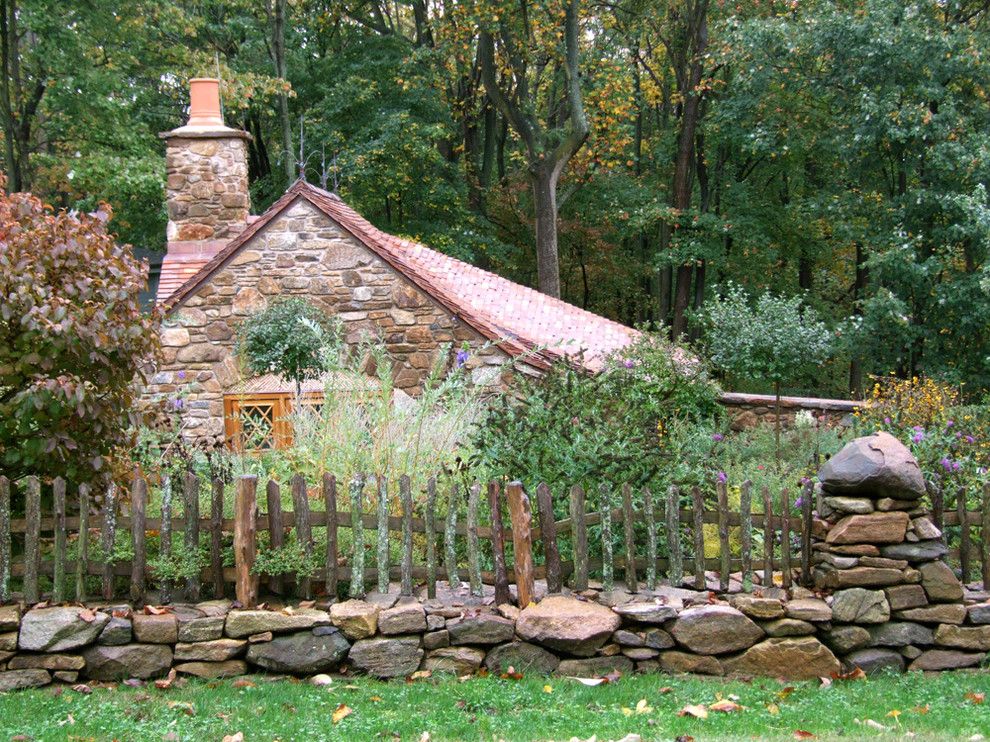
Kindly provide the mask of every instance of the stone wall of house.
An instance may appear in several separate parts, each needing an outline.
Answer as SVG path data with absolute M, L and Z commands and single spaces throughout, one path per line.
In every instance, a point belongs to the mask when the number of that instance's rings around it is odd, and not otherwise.
M 851 416 L 859 403 L 848 400 L 787 396 L 781 398 L 781 425 L 786 428 L 792 427 L 798 414 L 811 415 L 817 424 L 829 427 L 851 424 Z M 748 430 L 761 425 L 773 425 L 776 419 L 775 402 L 773 395 L 726 392 L 719 401 L 726 407 L 732 429 L 737 431 Z
M 476 384 L 503 384 L 496 371 L 508 359 L 504 352 L 487 344 L 482 336 L 450 313 L 307 202 L 301 200 L 266 226 L 229 262 L 170 314 L 162 333 L 164 356 L 144 394 L 149 398 L 183 394 L 184 434 L 191 440 L 213 442 L 223 437 L 223 394 L 243 378 L 236 354 L 236 330 L 245 317 L 265 308 L 278 295 L 301 295 L 343 321 L 347 343 L 358 344 L 364 335 L 381 336 L 396 363 L 395 387 L 411 394 L 418 392 L 442 345 L 467 343 L 472 350 L 466 364 Z
M 247 224 L 250 206 L 246 140 L 247 134 L 233 130 L 221 132 L 208 132 L 201 134 L 168 135 L 166 147 L 166 164 L 167 178 L 166 189 L 168 216 L 167 241 L 191 241 L 216 239 L 231 228 L 242 229 Z

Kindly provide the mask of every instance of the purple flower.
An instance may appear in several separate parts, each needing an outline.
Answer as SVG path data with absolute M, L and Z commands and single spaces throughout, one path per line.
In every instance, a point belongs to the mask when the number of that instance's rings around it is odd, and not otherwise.
M 955 471 L 959 471 L 962 467 L 961 463 L 958 461 L 954 461 L 952 464 L 952 470 Z
M 793 507 L 795 509 L 799 509 L 802 507 L 804 500 L 803 502 L 803 497 L 800 497 L 794 502 Z
M 177 378 L 180 380 L 184 380 L 186 377 L 186 373 L 184 370 L 180 370 L 177 374 Z
M 954 421 L 950 419 L 946 423 L 946 427 L 953 427 L 954 425 Z
M 891 419 L 889 416 L 884 418 L 884 424 L 889 425 L 892 423 Z
M 712 436 L 712 440 L 715 442 L 721 442 L 724 438 L 724 436 L 720 433 L 716 433 Z
M 924 437 L 924 432 L 916 432 L 914 436 L 913 435 L 911 440 L 915 443 L 919 443 L 923 441 Z
M 971 435 L 966 435 L 965 437 L 965 441 L 970 444 L 974 443 L 975 442 L 975 438 Z
M 923 426 L 913 426 L 913 430 L 918 433 L 922 433 L 925 431 L 924 430 Z
M 174 409 L 180 410 L 184 407 L 184 402 L 182 398 L 175 398 L 171 401 Z
M 629 369 L 633 368 L 635 364 L 634 364 L 633 360 L 629 359 L 625 359 L 623 362 L 624 367 L 628 369 Z
M 456 363 L 459 368 L 464 366 L 468 359 L 469 355 L 467 350 L 462 349 L 457 351 L 456 358 Z
M 944 470 L 948 472 L 952 470 L 952 461 L 947 457 L 943 457 L 940 462 L 940 463 Z
M 717 480 L 719 484 L 726 484 L 728 477 L 724 471 L 719 471 L 717 475 Z

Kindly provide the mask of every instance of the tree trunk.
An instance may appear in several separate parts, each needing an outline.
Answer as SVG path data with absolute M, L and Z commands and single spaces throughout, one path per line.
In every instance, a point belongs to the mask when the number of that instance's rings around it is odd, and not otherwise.
M 775 449 L 778 469 L 780 468 L 782 460 L 781 447 L 780 438 L 781 440 L 781 400 L 780 381 L 774 383 L 775 399 Z
M 853 314 L 860 317 L 862 313 L 860 302 L 865 292 L 868 276 L 868 271 L 864 264 L 865 260 L 863 245 L 857 241 L 855 260 L 855 279 L 853 289 Z M 862 398 L 863 388 L 863 375 L 862 360 L 854 348 L 850 362 L 849 379 L 849 389 L 851 396 L 855 399 Z
M 288 80 L 285 53 L 285 23 L 287 0 L 275 0 L 275 7 L 273 29 L 273 52 L 276 71 L 276 75 L 284 81 Z M 284 91 L 279 94 L 279 111 L 282 139 L 284 167 L 288 182 L 292 182 L 297 178 L 296 164 L 293 152 L 292 133 L 288 105 L 288 93 Z
M 536 252 L 539 290 L 543 293 L 556 298 L 560 298 L 560 285 L 557 228 L 556 179 L 551 168 L 539 167 L 531 176 L 534 204 Z

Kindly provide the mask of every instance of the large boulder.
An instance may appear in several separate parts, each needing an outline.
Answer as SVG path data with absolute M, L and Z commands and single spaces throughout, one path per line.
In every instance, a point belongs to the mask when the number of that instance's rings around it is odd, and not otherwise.
M 621 624 L 619 616 L 607 607 L 562 596 L 550 596 L 538 603 L 529 605 L 522 611 L 516 624 L 516 631 L 521 638 L 538 643 L 551 649 L 579 656 L 592 656 Z
M 290 613 L 284 612 L 252 609 L 231 611 L 226 617 L 225 634 L 232 638 L 242 638 L 270 631 L 274 633 L 297 631 L 330 624 L 330 618 L 326 612 L 313 609 L 301 609 Z
M 96 640 L 110 619 L 110 615 L 103 613 L 95 613 L 80 607 L 56 607 L 31 610 L 24 614 L 21 623 L 18 643 L 21 650 L 34 651 L 63 652 L 90 644 Z
M 339 631 L 323 632 L 305 631 L 273 638 L 270 642 L 249 645 L 247 656 L 248 662 L 273 672 L 307 675 L 335 670 L 347 656 L 351 645 Z
M 172 665 L 173 655 L 171 647 L 162 645 L 129 644 L 112 646 L 98 645 L 89 648 L 82 653 L 86 661 L 85 674 L 95 680 L 111 681 L 131 678 L 148 679 L 166 675 Z
M 798 638 L 770 638 L 748 649 L 740 655 L 721 660 L 726 672 L 732 674 L 778 677 L 794 680 L 801 680 L 828 677 L 841 671 L 840 663 L 831 651 L 815 638 L 809 637 Z
M 685 609 L 672 624 L 671 633 L 679 644 L 698 654 L 707 655 L 717 655 L 742 650 L 750 647 L 764 637 L 764 633 L 757 624 L 736 609 L 726 605 L 704 605 Z
M 925 484 L 918 462 L 904 444 L 888 433 L 878 432 L 872 435 L 858 438 L 847 444 L 824 465 L 818 474 L 824 490 L 831 493 L 855 495 L 861 494 L 907 500 L 917 500 L 925 494 Z
M 524 642 L 511 642 L 494 648 L 488 653 L 484 661 L 485 667 L 493 673 L 499 673 L 507 671 L 510 666 L 517 672 L 523 673 L 550 674 L 556 670 L 561 661 L 557 656 L 536 645 Z
M 852 588 L 835 593 L 832 605 L 833 620 L 843 623 L 874 624 L 882 623 L 890 619 L 890 607 L 883 590 L 868 590 L 860 588 Z
M 348 660 L 353 667 L 369 675 L 380 678 L 407 677 L 418 669 L 424 654 L 418 637 L 396 637 L 394 638 L 378 638 L 358 640 L 350 649 Z

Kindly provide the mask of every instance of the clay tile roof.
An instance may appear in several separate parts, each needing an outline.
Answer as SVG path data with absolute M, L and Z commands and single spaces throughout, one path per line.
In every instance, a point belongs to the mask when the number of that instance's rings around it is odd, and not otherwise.
M 354 236 L 359 241 L 454 315 L 514 356 L 525 354 L 526 363 L 543 368 L 558 358 L 579 359 L 588 370 L 598 370 L 605 356 L 635 339 L 637 331 L 441 253 L 416 242 L 391 235 L 376 228 L 336 195 L 298 180 L 260 217 L 212 257 L 202 254 L 195 260 L 167 260 L 163 264 L 158 300 L 168 312 L 179 305 L 269 222 L 299 198 L 305 199 Z

